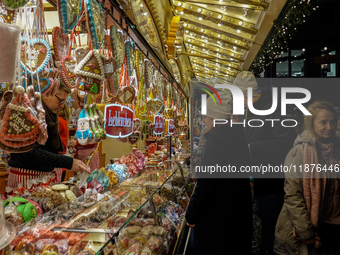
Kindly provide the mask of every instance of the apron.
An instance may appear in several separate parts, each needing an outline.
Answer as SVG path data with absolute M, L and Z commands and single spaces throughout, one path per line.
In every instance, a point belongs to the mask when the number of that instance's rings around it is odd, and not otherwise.
M 23 187 L 27 188 L 27 181 L 29 180 L 41 178 L 52 174 L 55 177 L 53 177 L 49 180 L 52 181 L 56 183 L 60 183 L 61 182 L 62 174 L 62 168 L 56 168 L 51 172 L 44 172 L 20 168 L 10 167 L 10 173 L 9 173 L 7 186 L 12 188 L 16 188 L 21 182 L 23 185 Z

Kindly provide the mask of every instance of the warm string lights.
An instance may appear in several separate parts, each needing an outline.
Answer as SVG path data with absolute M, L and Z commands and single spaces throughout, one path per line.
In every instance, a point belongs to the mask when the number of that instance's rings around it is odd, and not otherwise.
M 317 10 L 319 8 L 318 3 L 323 0 L 292 0 L 289 4 L 286 14 L 280 19 L 274 21 L 274 25 L 273 27 L 274 31 L 270 40 L 268 40 L 266 44 L 262 45 L 262 46 L 252 64 L 250 69 L 257 77 L 263 72 L 266 67 L 273 63 L 275 59 L 280 57 L 283 52 L 289 50 L 288 45 L 289 42 L 297 32 L 299 26 L 305 23 L 307 18 L 311 15 L 313 11 Z

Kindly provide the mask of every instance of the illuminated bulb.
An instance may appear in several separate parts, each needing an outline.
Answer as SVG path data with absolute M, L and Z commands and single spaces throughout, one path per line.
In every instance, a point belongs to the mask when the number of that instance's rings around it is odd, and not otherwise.
M 218 34 L 218 38 L 221 38 L 221 36 L 222 35 Z
M 237 28 L 237 33 L 240 33 L 242 31 L 238 29 Z
M 202 50 L 205 51 L 205 49 Z
M 231 66 L 231 64 L 228 65 Z
M 235 43 L 238 43 L 237 39 L 236 41 L 235 39 Z
M 191 39 L 188 39 L 188 42 L 191 42 Z
M 145 12 L 144 14 L 146 17 L 147 13 L 147 12 Z
M 201 29 L 201 32 L 204 32 L 204 29 Z
M 233 48 L 236 52 L 237 48 L 236 45 L 235 47 L 234 45 Z
M 302 52 L 305 52 L 305 48 L 304 49 L 303 47 Z
M 244 23 L 241 21 L 240 20 L 238 24 L 241 25 Z
M 234 56 L 234 53 L 232 53 L 231 56 Z
M 324 49 L 326 52 L 328 48 L 326 47 L 324 47 Z
M 200 22 L 202 19 L 202 17 L 199 17 Z
M 219 51 L 219 49 L 216 50 Z
M 178 6 L 182 6 L 182 2 L 178 2 Z
M 143 8 L 143 4 L 140 4 L 140 7 Z
M 203 9 L 199 8 L 197 10 L 199 13 L 203 11 L 201 10 Z
M 222 15 L 218 15 L 218 19 L 221 19 L 222 17 Z
M 202 46 L 204 47 L 205 45 L 203 42 Z
M 188 33 L 190 31 L 186 30 L 185 32 Z
M 185 13 L 182 11 L 179 13 L 182 15 Z
M 218 23 L 218 26 L 221 27 L 221 25 L 222 24 Z
M 195 52 L 191 51 L 192 54 Z
M 202 35 L 201 37 L 203 40 L 204 36 L 204 35 Z
M 189 25 L 186 23 L 184 23 L 183 26 L 186 27 Z

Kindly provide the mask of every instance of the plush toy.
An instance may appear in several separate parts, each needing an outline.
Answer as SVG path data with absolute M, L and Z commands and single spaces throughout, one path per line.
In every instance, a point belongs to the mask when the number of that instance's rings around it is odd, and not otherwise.
M 87 142 L 93 137 L 91 129 L 90 131 L 90 127 L 89 123 L 90 119 L 87 115 L 87 113 L 86 109 L 83 109 L 79 115 L 77 127 L 77 131 L 75 135 L 75 137 L 81 145 L 85 145 L 89 143 Z
M 18 204 L 16 207 L 17 212 L 19 212 L 22 216 L 25 222 L 29 221 L 34 218 L 38 216 L 37 210 L 33 204 L 28 202 L 26 199 L 19 197 L 14 197 L 12 201 L 13 203 Z M 9 203 L 9 199 L 8 199 L 4 202 L 4 206 L 7 207 Z

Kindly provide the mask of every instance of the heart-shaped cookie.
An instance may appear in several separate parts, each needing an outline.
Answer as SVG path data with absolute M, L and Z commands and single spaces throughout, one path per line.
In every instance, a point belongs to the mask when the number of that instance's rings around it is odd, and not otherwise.
M 32 84 L 32 80 L 31 76 L 28 76 L 27 82 L 28 80 L 28 86 L 26 83 L 26 80 L 24 80 L 23 85 L 25 87 L 29 86 L 29 85 L 34 85 L 34 89 L 39 92 L 39 86 L 40 84 L 41 92 L 42 93 L 46 93 L 50 88 L 54 86 L 54 80 L 51 78 L 45 78 L 43 77 L 39 78 L 39 85 L 36 76 L 33 76 L 33 84 Z
M 86 15 L 88 27 L 88 29 L 90 36 L 92 42 L 95 49 L 99 49 L 101 46 L 103 42 L 105 35 L 105 20 L 103 11 L 102 7 L 97 0 L 86 0 Z
M 16 97 L 12 102 L 8 104 L 3 120 L 3 124 L 0 131 L 0 140 L 4 145 L 8 146 L 19 147 L 23 147 L 31 144 L 35 142 L 34 139 L 37 140 L 39 134 L 40 126 L 39 122 L 35 117 L 31 115 L 31 110 L 30 108 L 31 104 L 27 96 L 18 93 Z M 9 142 L 19 142 L 21 146 L 16 146 Z
M 62 30 L 58 27 L 54 27 L 52 33 L 53 42 L 53 46 L 56 58 L 59 61 L 61 61 L 63 57 L 68 55 L 69 42 L 69 38 L 68 35 L 66 35 L 62 34 Z
M 138 118 L 134 118 L 133 123 L 133 131 L 140 131 L 141 127 L 142 127 L 142 123 L 140 119 Z
M 167 118 L 173 118 L 174 116 L 174 112 L 172 108 L 168 107 L 166 109 L 165 107 L 164 113 Z
M 61 72 L 62 78 L 65 84 L 70 88 L 74 88 L 76 83 L 76 79 L 77 77 L 75 73 L 74 75 L 74 71 L 76 67 L 76 60 L 71 56 L 64 56 L 61 61 L 61 66 L 60 70 Z
M 75 49 L 75 55 L 77 63 L 78 65 L 82 59 L 86 56 L 89 50 L 89 49 L 86 45 L 85 49 L 84 47 L 79 47 Z
M 135 93 L 136 93 L 134 88 L 130 86 L 124 88 L 119 90 L 117 96 L 115 98 L 116 102 L 120 104 L 132 104 L 135 98 Z
M 41 39 L 35 39 L 31 40 L 27 43 L 25 38 L 21 38 L 21 65 L 24 70 L 26 69 L 29 74 L 35 74 L 40 72 L 44 70 L 44 69 L 47 65 L 51 57 L 51 49 L 49 45 L 45 40 Z
M 8 9 L 2 0 L 0 0 L 0 22 L 12 24 L 15 24 L 17 15 L 17 11 L 16 10 L 12 10 Z
M 127 137 L 127 140 L 129 144 L 134 145 L 141 139 L 142 135 L 140 131 L 134 131 L 131 135 Z
M 56 2 L 58 3 L 58 5 L 59 21 L 64 34 L 70 33 L 78 21 L 82 6 L 82 0 L 60 0 Z
M 126 137 L 122 138 L 118 138 L 118 142 L 119 141 L 123 143 L 126 143 L 128 140 L 128 138 Z
M 164 106 L 163 102 L 159 99 L 155 98 L 157 99 L 152 99 L 148 101 L 146 107 L 147 105 L 147 109 L 151 116 L 152 115 L 156 115 L 162 112 Z

